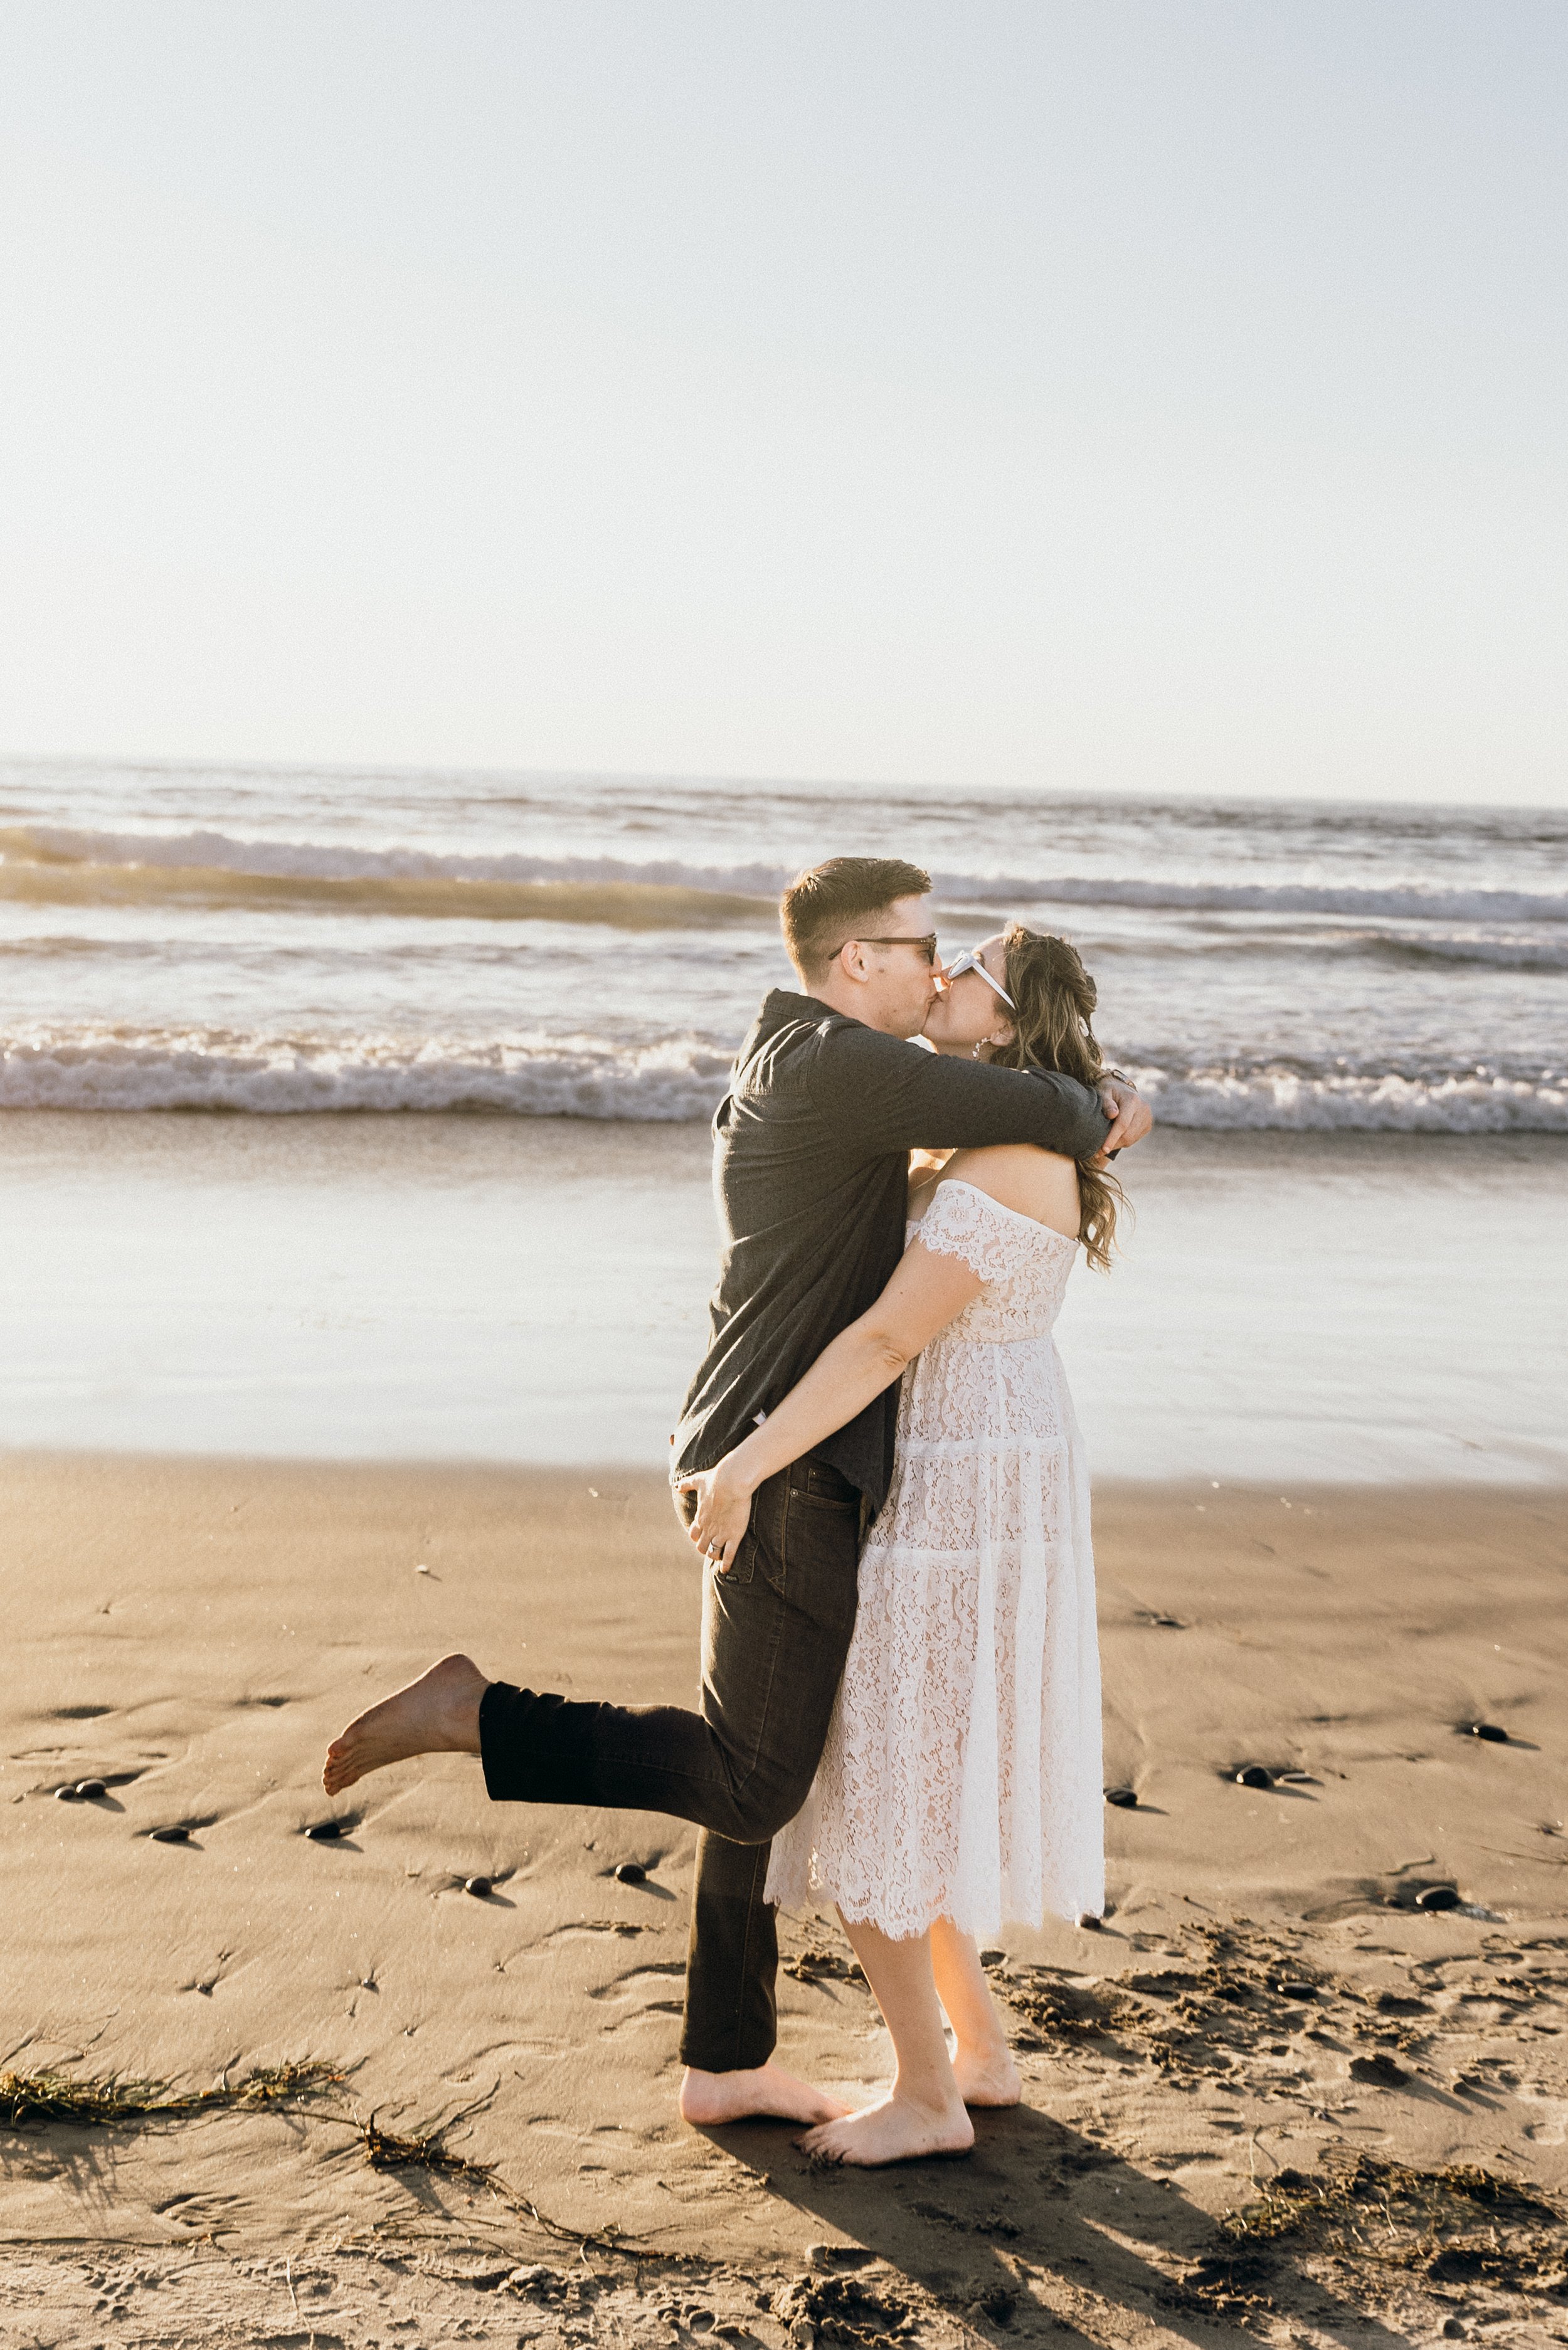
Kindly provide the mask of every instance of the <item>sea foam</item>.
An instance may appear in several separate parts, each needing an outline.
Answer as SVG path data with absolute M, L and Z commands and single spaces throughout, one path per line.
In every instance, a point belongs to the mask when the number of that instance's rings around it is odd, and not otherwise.
M 102 1035 L 17 1045 L 0 1055 L 0 1109 L 137 1110 L 209 1109 L 270 1115 L 357 1111 L 487 1112 L 512 1116 L 680 1122 L 708 1120 L 727 1088 L 731 1056 L 722 1046 L 688 1035 L 637 1047 L 587 1036 L 514 1038 L 503 1044 L 449 1040 L 409 1046 L 390 1038 L 357 1041 L 205 1038 L 193 1035 L 132 1044 Z M 1449 1133 L 1568 1132 L 1568 1072 L 1532 1077 L 1438 1070 L 1421 1076 L 1324 1069 L 1173 1067 L 1134 1060 L 1129 1071 L 1164 1124 L 1186 1128 Z

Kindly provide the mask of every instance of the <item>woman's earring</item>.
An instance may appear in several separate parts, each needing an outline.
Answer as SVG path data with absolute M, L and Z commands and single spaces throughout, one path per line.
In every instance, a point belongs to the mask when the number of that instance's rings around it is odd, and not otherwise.
M 971 1048 L 971 1058 L 979 1059 L 983 1040 L 976 1040 Z

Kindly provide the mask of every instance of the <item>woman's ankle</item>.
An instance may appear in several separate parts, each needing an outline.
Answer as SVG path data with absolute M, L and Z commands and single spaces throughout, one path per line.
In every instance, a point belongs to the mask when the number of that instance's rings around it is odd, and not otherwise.
M 921 2078 L 917 2083 L 897 2074 L 889 2093 L 893 2101 L 920 2114 L 936 2119 L 944 2118 L 963 2108 L 963 2100 L 956 2077 L 950 2069 L 944 2080 Z
M 961 2060 L 973 2065 L 1007 2064 L 1013 2061 L 1012 2048 L 999 2026 L 996 2030 L 971 2034 L 960 2034 L 955 2030 L 952 2060 L 955 2065 Z

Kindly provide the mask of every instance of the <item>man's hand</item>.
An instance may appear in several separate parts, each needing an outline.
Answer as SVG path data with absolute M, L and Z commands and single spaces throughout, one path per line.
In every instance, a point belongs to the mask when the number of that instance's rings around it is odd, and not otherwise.
M 1102 1079 L 1098 1090 L 1106 1117 L 1113 1120 L 1097 1162 L 1102 1164 L 1108 1152 L 1137 1143 L 1152 1129 L 1153 1115 L 1134 1087 L 1124 1080 L 1108 1076 Z
M 721 1568 L 732 1564 L 749 1523 L 752 1491 L 736 1474 L 731 1464 L 732 1456 L 726 1456 L 713 1470 L 693 1474 L 679 1482 L 674 1489 L 678 1512 L 685 1522 L 688 1537 L 701 1553 Z

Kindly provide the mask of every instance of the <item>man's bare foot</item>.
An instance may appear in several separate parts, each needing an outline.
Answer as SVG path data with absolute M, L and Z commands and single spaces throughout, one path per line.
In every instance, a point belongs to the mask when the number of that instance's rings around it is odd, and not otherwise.
M 952 2067 L 961 2097 L 967 2107 L 1004 2107 L 1019 2105 L 1023 2094 L 1022 2077 L 1008 2053 L 980 2054 L 960 2048 L 952 2054 Z
M 410 1684 L 355 1718 L 328 1748 L 322 1782 L 328 1795 L 337 1794 L 372 1771 L 404 1759 L 430 1752 L 479 1753 L 478 1704 L 489 1683 L 467 1656 L 448 1655 Z
M 857 2167 L 874 2167 L 931 2157 L 957 2158 L 971 2152 L 974 2144 L 974 2128 L 961 2102 L 934 2109 L 900 2098 L 896 2090 L 874 2106 L 812 2130 L 799 2143 L 803 2151 L 821 2161 Z
M 692 2125 L 719 2125 L 751 2116 L 768 2116 L 815 2124 L 825 2123 L 851 2113 L 848 2106 L 792 2075 L 772 2061 L 758 2068 L 713 2073 L 690 2068 L 684 2074 L 678 2106 L 682 2118 Z

